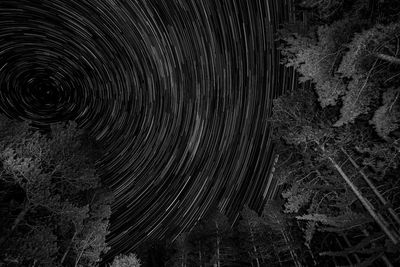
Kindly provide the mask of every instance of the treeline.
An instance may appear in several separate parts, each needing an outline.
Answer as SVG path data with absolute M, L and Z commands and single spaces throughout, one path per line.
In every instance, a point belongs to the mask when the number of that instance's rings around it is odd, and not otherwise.
M 245 205 L 240 213 L 237 221 L 231 220 L 216 208 L 196 223 L 190 231 L 182 233 L 172 240 L 155 240 L 147 242 L 138 247 L 136 251 L 141 261 L 137 266 L 147 267 L 154 266 L 183 267 L 218 267 L 227 266 L 236 267 L 252 266 L 256 267 L 279 266 L 307 266 L 310 256 L 307 249 L 301 241 L 301 230 L 287 214 L 281 212 L 282 203 L 278 201 L 269 201 L 260 215 Z M 137 260 L 136 255 L 131 254 L 130 259 Z
M 284 201 L 282 212 L 293 218 L 303 231 L 303 242 L 308 249 L 313 263 L 318 266 L 397 266 L 400 262 L 400 168 L 400 41 L 400 6 L 398 1 L 302 1 L 299 5 L 311 24 L 287 25 L 281 32 L 283 63 L 297 71 L 299 85 L 274 101 L 272 121 L 279 160 L 275 177 L 279 179 Z
M 265 207 L 261 215 L 245 206 L 241 212 L 239 221 L 234 225 L 223 213 L 216 211 L 197 223 L 195 227 L 189 232 L 180 234 L 173 243 L 173 248 L 166 260 L 165 266 L 187 267 L 196 266 L 202 267 L 210 266 L 296 266 L 301 260 L 299 256 L 302 248 L 296 237 L 292 236 L 292 227 L 280 210 L 280 205 L 275 202 L 270 202 Z

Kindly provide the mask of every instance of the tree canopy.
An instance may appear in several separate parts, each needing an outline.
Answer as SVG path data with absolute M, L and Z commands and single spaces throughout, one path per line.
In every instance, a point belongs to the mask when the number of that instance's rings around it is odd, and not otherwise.
M 101 182 L 94 165 L 94 160 L 89 153 L 93 148 L 87 146 L 87 142 L 83 142 L 84 134 L 73 122 L 53 124 L 49 133 L 41 133 L 27 124 L 9 120 L 4 117 L 0 117 L 0 158 L 1 164 L 0 187 L 1 221 L 0 256 L 2 263 L 11 266 L 93 266 L 100 261 L 100 255 L 108 250 L 105 240 L 108 230 L 108 220 L 111 212 L 110 205 L 112 198 L 110 193 L 101 186 Z

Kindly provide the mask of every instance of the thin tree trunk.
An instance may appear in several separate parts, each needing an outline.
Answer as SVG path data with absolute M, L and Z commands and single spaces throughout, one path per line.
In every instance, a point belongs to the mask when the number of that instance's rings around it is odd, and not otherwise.
M 250 231 L 251 241 L 252 239 L 253 250 L 255 254 L 256 257 L 257 267 L 260 267 L 260 263 L 259 262 L 257 250 L 255 245 L 254 234 L 252 230 L 251 224 L 250 226 L 249 224 Z
M 370 236 L 366 237 L 357 244 L 351 247 L 343 249 L 343 247 L 341 247 L 342 251 L 331 251 L 321 252 L 320 255 L 339 256 L 345 257 L 357 252 L 368 246 L 372 244 L 377 240 L 384 238 L 385 235 L 381 232 L 380 232 Z M 336 239 L 338 243 L 339 243 L 337 239 Z
M 387 255 L 382 255 L 381 257 L 382 259 L 385 263 L 387 267 L 393 267 L 393 266 L 389 260 L 386 256 Z
M 69 252 L 72 247 L 73 242 L 77 234 L 77 231 L 75 231 L 73 237 L 72 237 L 68 246 L 61 260 L 61 264 L 63 264 L 64 260 L 65 262 L 66 256 L 67 256 Z
M 84 251 L 85 251 L 87 244 L 88 243 L 90 238 L 92 237 L 93 233 L 91 233 L 88 238 L 87 238 L 85 243 L 79 254 L 79 255 L 76 260 L 75 263 L 75 267 L 78 267 L 78 262 L 79 264 L 80 259 L 82 256 Z
M 280 231 L 282 236 L 283 236 L 284 240 L 287 246 L 288 244 L 289 248 L 289 251 L 292 258 L 294 262 L 296 267 L 300 267 L 302 266 L 300 262 L 298 261 L 296 253 L 294 252 L 290 243 L 290 241 L 288 237 L 285 233 L 284 230 L 281 229 Z
M 360 173 L 364 180 L 373 191 L 378 198 L 385 207 L 388 203 L 386 200 L 380 193 L 371 181 L 358 165 L 349 154 L 345 151 L 343 147 L 341 147 L 341 149 L 348 158 L 352 164 L 357 170 Z M 400 227 L 400 219 L 396 213 L 393 209 L 394 208 L 389 207 L 388 209 L 390 214 L 391 214 L 394 219 L 398 224 Z
M 387 267 L 393 267 L 392 263 L 390 261 L 386 256 L 386 255 L 383 254 L 381 257 L 382 259 L 385 263 Z M 363 234 L 367 237 L 371 236 L 370 235 L 367 230 L 363 229 L 362 230 Z
M 220 267 L 220 240 L 219 231 L 218 224 L 219 223 L 215 222 L 217 231 L 217 267 Z
M 282 266 L 282 262 L 278 252 L 277 253 L 278 250 L 274 244 L 272 244 L 273 249 L 276 256 L 279 262 L 279 266 Z
M 78 264 L 82 255 L 84 251 L 84 249 L 82 249 L 80 253 L 75 262 L 75 265 L 73 266 L 78 267 Z
M 308 251 L 310 254 L 313 261 L 314 266 L 317 266 L 317 264 L 314 254 L 311 249 L 310 245 L 308 244 L 306 244 L 306 246 L 308 250 Z
M 251 254 L 248 250 L 247 252 L 250 259 L 252 258 L 252 256 Z M 253 260 L 250 261 L 251 267 L 254 267 L 253 262 Z
M 4 247 L 3 246 L 6 242 L 11 236 L 21 222 L 22 221 L 23 221 L 27 213 L 30 209 L 31 208 L 29 204 L 26 202 L 25 201 L 23 208 L 19 213 L 15 219 L 12 226 L 11 226 L 10 230 L 4 237 L 0 237 L 0 248 Z
M 274 199 L 277 187 L 280 182 L 281 181 L 277 181 L 275 182 L 273 190 L 270 188 L 273 181 L 277 163 L 279 159 L 279 155 L 278 153 L 275 157 L 274 162 L 272 165 L 271 173 L 270 174 L 268 178 L 268 182 L 263 196 L 264 199 L 264 201 L 267 196 L 267 192 L 273 192 L 268 196 L 268 200 L 270 199 Z
M 198 241 L 198 247 L 199 251 L 198 249 L 199 261 L 199 267 L 202 267 L 202 253 L 201 248 L 202 250 L 201 241 Z
M 350 247 L 352 246 L 346 235 L 343 233 L 341 233 L 341 235 L 343 238 L 347 246 Z M 355 253 L 354 252 L 354 256 L 358 264 L 359 263 L 361 262 L 361 261 L 357 254 Z
M 356 186 L 349 178 L 344 172 L 340 166 L 336 163 L 336 161 L 329 156 L 327 156 L 327 158 L 345 181 L 366 209 L 373 219 L 377 222 L 380 227 L 389 238 L 395 245 L 399 243 L 399 241 L 397 235 L 391 232 L 388 227 L 387 224 L 382 217 L 378 214 L 376 212 L 372 206 L 367 199 L 364 198 L 361 193 Z M 320 148 L 324 151 L 323 147 Z
M 378 58 L 394 64 L 400 64 L 400 58 L 399 58 L 385 54 L 381 53 L 377 53 L 379 54 L 376 54 L 377 59 Z
M 28 211 L 29 211 L 30 207 L 31 206 L 27 203 L 25 203 L 23 208 L 18 215 L 14 221 L 14 222 L 11 228 L 11 233 L 15 231 L 15 230 L 24 218 Z
M 345 258 L 350 265 L 348 266 L 353 266 L 353 264 L 349 257 L 349 255 L 344 255 Z M 344 248 L 343 247 L 337 238 L 335 238 L 336 241 L 339 246 L 339 247 L 343 252 Z M 334 256 L 333 258 L 335 258 Z

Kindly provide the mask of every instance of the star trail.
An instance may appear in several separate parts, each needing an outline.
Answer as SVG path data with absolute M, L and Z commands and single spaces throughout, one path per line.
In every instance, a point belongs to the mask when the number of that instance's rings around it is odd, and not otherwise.
M 282 88 L 282 76 L 275 40 L 276 29 L 284 16 L 285 1 L 273 0 L 235 1 L 227 0 L 100 0 L 1 0 L 0 5 L 0 85 L 1 111 L 12 117 L 44 123 L 74 119 L 104 147 L 105 155 L 97 162 L 105 184 L 113 190 L 115 196 L 109 239 L 112 254 L 130 251 L 143 241 L 166 237 L 170 238 L 191 227 L 213 207 L 217 206 L 234 220 L 244 203 L 259 209 L 265 199 L 273 155 L 268 118 L 271 112 L 271 100 Z

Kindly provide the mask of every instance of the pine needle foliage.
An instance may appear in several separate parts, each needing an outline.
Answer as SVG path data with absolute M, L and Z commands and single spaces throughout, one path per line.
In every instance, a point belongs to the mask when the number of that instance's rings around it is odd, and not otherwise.
M 383 95 L 382 99 L 383 105 L 376 110 L 372 119 L 371 123 L 375 128 L 378 135 L 385 139 L 389 138 L 389 134 L 400 127 L 400 88 L 389 88 Z
M 346 87 L 344 82 L 338 77 L 334 75 L 345 52 L 345 44 L 350 41 L 353 35 L 360 27 L 359 22 L 355 20 L 348 19 L 344 19 L 329 25 L 319 26 L 315 36 L 300 36 L 299 34 L 287 35 L 283 37 L 287 45 L 282 48 L 282 53 L 285 58 L 284 62 L 287 67 L 295 67 L 301 75 L 300 82 L 304 82 L 310 80 L 314 82 L 316 91 L 319 97 L 319 101 L 322 107 L 332 105 L 336 105 L 340 96 L 344 94 Z

